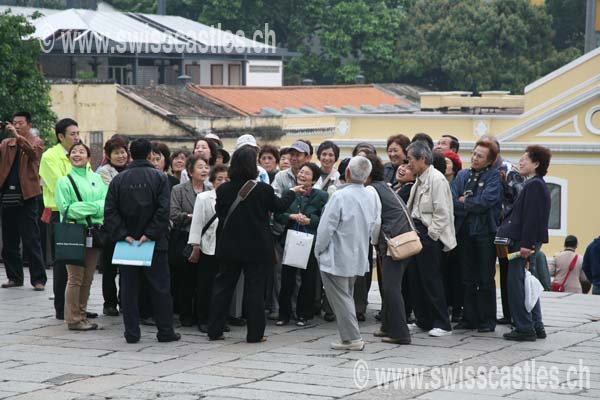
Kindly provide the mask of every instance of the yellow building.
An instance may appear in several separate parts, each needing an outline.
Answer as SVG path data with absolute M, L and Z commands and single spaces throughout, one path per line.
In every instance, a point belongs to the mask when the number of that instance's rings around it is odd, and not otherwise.
M 262 126 L 278 127 L 284 135 L 274 143 L 284 146 L 301 137 L 318 144 L 324 140 L 334 140 L 346 155 L 359 141 L 368 141 L 376 146 L 384 158 L 386 137 L 400 132 L 410 137 L 419 132 L 426 132 L 436 140 L 444 134 L 452 134 L 460 139 L 462 161 L 468 164 L 470 152 L 480 136 L 487 134 L 496 136 L 501 144 L 502 156 L 515 163 L 529 144 L 541 144 L 552 149 L 553 157 L 547 178 L 552 194 L 553 206 L 551 219 L 550 242 L 545 248 L 548 255 L 560 249 L 566 234 L 575 234 L 583 246 L 600 234 L 600 208 L 596 206 L 600 193 L 597 176 L 600 172 L 600 49 L 596 49 L 527 86 L 522 96 L 512 96 L 505 92 L 483 92 L 477 97 L 468 92 L 423 92 L 420 97 L 420 108 L 413 109 L 411 103 L 394 95 L 384 87 L 365 85 L 353 95 L 350 87 L 320 88 L 333 90 L 314 98 L 317 88 L 272 88 L 266 97 L 257 93 L 265 88 L 176 87 L 140 88 L 106 84 L 52 85 L 53 108 L 59 117 L 72 117 L 78 120 L 85 140 L 96 148 L 96 155 L 102 143 L 114 133 L 126 134 L 134 137 L 147 136 L 166 141 L 171 145 L 191 147 L 194 138 L 212 130 L 225 135 L 225 146 L 231 150 L 237 136 L 245 131 Z M 325 106 L 323 102 L 334 101 L 340 93 L 349 106 Z M 278 91 L 295 90 L 292 95 L 280 96 Z M 378 90 L 386 95 L 382 97 L 372 90 Z

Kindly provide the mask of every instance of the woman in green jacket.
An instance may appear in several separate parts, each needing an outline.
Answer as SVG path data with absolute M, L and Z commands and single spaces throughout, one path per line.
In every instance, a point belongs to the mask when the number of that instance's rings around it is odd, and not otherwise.
M 315 163 L 306 163 L 300 169 L 297 176 L 298 185 L 302 185 L 304 190 L 303 194 L 297 193 L 294 201 L 286 212 L 275 216 L 276 221 L 283 225 L 288 229 L 300 230 L 315 235 L 316 233 L 322 211 L 328 199 L 327 192 L 312 187 L 320 176 L 320 169 Z M 301 284 L 298 293 L 296 312 L 298 326 L 305 326 L 315 315 L 314 303 L 318 270 L 318 264 L 311 248 L 307 269 L 301 270 Z M 279 319 L 275 325 L 281 326 L 288 324 L 291 317 L 291 301 L 295 285 L 298 268 L 282 265 L 281 286 L 279 297 Z M 282 237 L 286 237 L 285 233 Z
M 76 143 L 69 149 L 68 157 L 73 167 L 69 174 L 59 179 L 55 193 L 55 200 L 62 219 L 67 211 L 67 220 L 80 224 L 88 226 L 87 218 L 90 218 L 92 225 L 102 225 L 104 214 L 104 204 L 107 191 L 107 187 L 100 176 L 92 171 L 88 165 L 91 155 L 90 149 L 82 143 Z M 93 330 L 97 328 L 97 324 L 89 322 L 86 317 L 86 309 L 99 251 L 88 243 L 89 247 L 86 246 L 85 259 L 84 265 L 67 265 L 68 279 L 65 295 L 64 318 L 70 330 Z M 69 177 L 73 179 L 83 201 L 79 201 L 72 183 Z

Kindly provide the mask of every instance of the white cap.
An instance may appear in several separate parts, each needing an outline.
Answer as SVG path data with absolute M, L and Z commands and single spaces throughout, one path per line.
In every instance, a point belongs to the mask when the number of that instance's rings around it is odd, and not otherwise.
M 218 135 L 211 133 L 209 133 L 205 135 L 204 138 L 209 139 L 210 139 L 220 142 L 218 143 L 222 143 L 222 142 Z
M 257 148 L 259 147 L 254 136 L 249 134 L 244 134 L 237 139 L 236 143 L 235 150 L 237 150 L 244 146 L 248 145 Z

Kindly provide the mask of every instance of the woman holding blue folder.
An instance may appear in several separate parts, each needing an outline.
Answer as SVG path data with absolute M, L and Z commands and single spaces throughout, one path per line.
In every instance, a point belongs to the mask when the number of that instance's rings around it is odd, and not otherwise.
M 62 219 L 73 220 L 78 224 L 89 226 L 91 221 L 92 226 L 102 225 L 104 217 L 104 204 L 107 191 L 107 187 L 100 176 L 92 171 L 88 165 L 91 157 L 90 149 L 84 144 L 80 142 L 70 148 L 68 156 L 73 168 L 69 174 L 59 179 L 55 193 L 55 200 Z M 93 330 L 97 328 L 97 324 L 89 322 L 86 317 L 87 304 L 98 255 L 98 249 L 93 247 L 89 240 L 86 246 L 84 265 L 66 265 L 68 278 L 65 295 L 64 316 L 65 322 L 70 330 L 78 330 L 82 331 Z

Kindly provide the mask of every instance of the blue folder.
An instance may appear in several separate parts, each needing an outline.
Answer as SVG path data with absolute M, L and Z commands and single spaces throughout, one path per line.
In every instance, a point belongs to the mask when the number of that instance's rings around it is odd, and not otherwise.
M 113 255 L 112 263 L 119 265 L 126 265 L 150 267 L 152 262 L 153 254 L 155 245 L 154 241 L 145 242 L 140 246 L 138 246 L 138 241 L 134 241 L 133 245 L 125 241 L 120 241 L 116 243 Z

